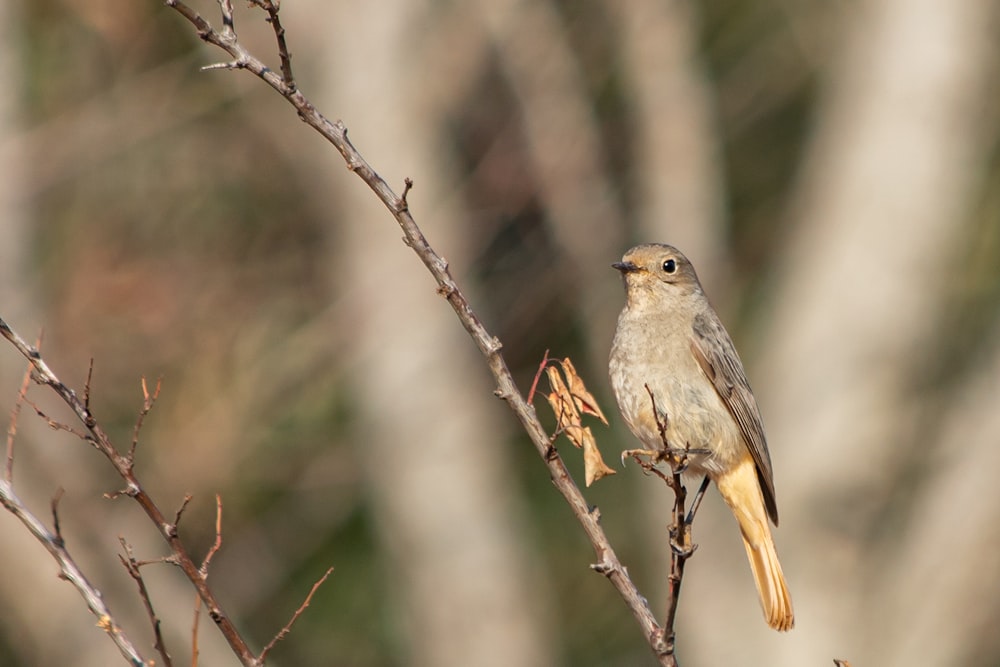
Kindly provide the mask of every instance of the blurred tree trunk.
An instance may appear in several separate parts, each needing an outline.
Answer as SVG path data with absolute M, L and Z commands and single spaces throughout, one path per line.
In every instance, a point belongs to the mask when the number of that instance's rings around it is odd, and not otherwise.
M 619 256 L 624 239 L 624 220 L 609 173 L 599 125 L 576 55 L 568 41 L 568 33 L 552 3 L 509 0 L 482 0 L 476 3 L 502 69 L 519 106 L 530 159 L 531 178 L 536 182 L 551 231 L 565 257 L 553 257 L 553 266 L 568 260 L 575 285 L 573 292 L 583 321 L 590 323 L 596 334 L 589 341 L 591 358 L 599 360 L 598 369 L 604 365 L 608 353 L 603 341 L 610 341 L 615 321 L 606 319 L 606 304 L 614 301 L 620 287 L 609 276 L 609 263 Z
M 637 242 L 665 242 L 677 246 L 703 271 L 700 277 L 709 295 L 724 284 L 724 189 L 712 92 L 699 53 L 698 17 L 692 3 L 655 0 L 628 0 L 608 3 L 621 33 L 618 39 L 627 86 L 625 93 L 633 153 L 630 173 L 636 192 L 635 234 Z
M 399 240 L 400 233 L 385 210 L 358 180 L 337 178 L 338 194 L 328 205 L 341 224 L 330 239 L 330 275 L 343 299 L 337 305 L 342 321 L 352 323 L 350 375 L 356 390 L 357 448 L 367 474 L 392 597 L 397 604 L 404 641 L 400 663 L 427 666 L 549 665 L 555 662 L 550 646 L 559 646 L 546 624 L 547 590 L 532 569 L 506 443 L 512 424 L 492 395 L 493 388 L 473 346 L 415 257 Z M 302 15 L 338 28 L 323 43 L 300 43 L 301 52 L 319 52 L 329 88 L 317 96 L 318 106 L 345 120 L 355 144 L 399 193 L 406 175 L 416 180 L 409 204 L 432 244 L 452 262 L 452 271 L 468 287 L 462 237 L 475 231 L 464 226 L 467 216 L 446 185 L 457 181 L 440 138 L 445 117 L 429 111 L 440 106 L 424 99 L 423 62 L 434 33 L 412 29 L 427 18 L 428 5 L 402 1 L 393 4 L 354 2 L 332 8 L 320 1 Z M 438 71 L 432 91 L 466 79 Z M 326 163 L 342 169 L 339 156 L 326 149 Z
M 1 3 L 0 8 L 0 186 L 0 316 L 27 336 L 38 329 L 38 318 L 34 312 L 29 267 L 30 247 L 28 218 L 22 185 L 30 156 L 24 154 L 21 99 L 17 94 L 24 84 L 21 78 L 24 66 L 19 55 L 18 35 L 24 26 L 18 3 Z M 0 516 L 3 538 L 0 542 L 0 560 L 8 571 L 18 575 L 0 577 L 0 605 L 4 610 L 4 642 L 9 642 L 13 657 L 26 661 L 36 660 L 45 653 L 43 646 L 52 629 L 36 622 L 40 618 L 52 618 L 56 615 L 51 607 L 50 596 L 58 596 L 60 587 L 65 589 L 67 606 L 71 604 L 72 591 L 55 577 L 52 562 L 46 562 L 43 549 L 10 513 L 3 511 Z M 5 348 L 0 356 L 0 385 L 3 389 L 0 414 L 8 416 L 25 369 L 23 358 Z M 32 493 L 35 477 L 31 468 L 15 468 L 16 491 L 27 502 L 38 500 L 40 494 Z M 35 432 L 28 424 L 22 424 L 19 443 L 24 444 L 27 434 Z M 23 422 L 31 421 L 30 411 L 26 411 Z M 3 434 L 7 431 L 7 419 L 3 419 Z
M 18 42 L 15 38 L 21 23 L 17 4 L 5 3 L 0 9 L 0 19 L 5 39 L 0 40 L 0 123 L 0 240 L 0 308 L 3 316 L 11 325 L 27 329 L 37 327 L 37 322 L 28 318 L 30 299 L 30 274 L 28 262 L 30 247 L 24 199 L 22 195 L 25 163 L 29 156 L 22 154 L 23 142 L 17 141 L 23 130 L 20 119 L 22 112 L 17 94 L 24 84 L 21 80 L 22 67 L 18 53 Z M 10 355 L 2 355 L 0 365 L 4 378 L 12 377 L 8 373 L 12 371 Z
M 1000 410 L 996 409 L 1000 386 L 1000 328 L 994 327 L 988 337 L 993 350 L 971 369 L 963 385 L 951 393 L 939 420 L 934 418 L 933 440 L 918 438 L 911 442 L 911 457 L 934 449 L 925 462 L 932 473 L 907 510 L 908 516 L 900 518 L 907 528 L 901 539 L 875 552 L 874 581 L 869 593 L 862 592 L 862 600 L 871 600 L 872 633 L 864 638 L 873 664 L 988 664 L 994 661 L 1000 641 L 991 630 L 1000 611 L 995 583 L 1000 577 L 996 546 L 1000 540 L 1000 503 L 996 502 L 997 472 L 1000 468 Z
M 905 634 L 925 647 L 931 633 L 918 634 L 918 618 L 927 629 L 956 624 L 951 616 L 965 593 L 958 588 L 937 591 L 942 597 L 932 601 L 923 577 L 914 577 L 911 568 L 925 560 L 924 551 L 953 547 L 948 529 L 936 535 L 949 539 L 917 544 L 928 517 L 912 514 L 915 507 L 941 499 L 934 483 L 896 515 L 887 510 L 897 481 L 905 488 L 919 488 L 906 473 L 927 463 L 927 456 L 937 448 L 938 419 L 922 419 L 921 407 L 929 405 L 916 386 L 927 366 L 924 351 L 936 332 L 949 327 L 943 318 L 960 266 L 957 261 L 968 238 L 955 230 L 965 219 L 987 145 L 979 116 L 990 97 L 987 85 L 996 57 L 991 1 L 943 3 L 930 1 L 874 0 L 861 4 L 847 28 L 843 51 L 827 77 L 820 113 L 791 212 L 795 227 L 778 271 L 772 315 L 761 362 L 754 371 L 773 449 L 782 522 L 777 538 L 796 605 L 798 625 L 791 641 L 758 640 L 759 633 L 736 621 L 723 597 L 724 624 L 733 629 L 726 643 L 757 653 L 765 643 L 776 652 L 772 664 L 799 665 L 829 656 L 879 655 L 876 664 L 957 663 L 964 637 L 934 635 L 936 661 L 925 652 L 911 653 L 898 640 Z M 908 549 L 875 550 L 882 531 L 903 531 L 908 524 L 915 531 Z M 900 585 L 902 576 L 920 601 L 903 608 L 886 584 Z M 980 446 L 996 447 L 980 433 L 980 440 L 961 444 L 968 457 Z M 722 651 L 710 651 L 711 660 L 722 662 Z M 947 474 L 934 465 L 931 476 Z

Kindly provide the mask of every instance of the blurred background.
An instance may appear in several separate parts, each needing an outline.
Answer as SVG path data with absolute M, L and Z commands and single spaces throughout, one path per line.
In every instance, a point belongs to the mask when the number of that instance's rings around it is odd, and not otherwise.
M 286 0 L 281 9 L 300 87 L 327 117 L 343 119 L 357 148 L 397 191 L 412 176 L 411 211 L 503 348 L 523 391 L 545 353 L 570 357 L 613 421 L 595 432 L 609 464 L 634 443 L 617 416 L 606 378 L 607 349 L 624 295 L 611 263 L 636 242 L 665 241 L 686 251 L 741 351 L 768 429 L 782 523 L 775 536 L 796 606 L 797 628 L 782 636 L 765 627 L 733 520 L 713 489 L 699 514 L 679 612 L 679 657 L 683 665 L 829 665 L 835 656 L 861 665 L 988 665 L 1000 663 L 1000 484 L 1000 190 L 997 2 L 720 0 L 701 4 L 666 0 L 475 2 Z M 655 665 L 640 632 L 610 584 L 587 568 L 595 555 L 506 406 L 495 398 L 485 364 L 382 205 L 272 90 L 245 73 L 198 69 L 221 59 L 180 17 L 157 2 L 40 0 L 0 3 L 0 314 L 29 340 L 44 329 L 43 354 L 62 379 L 81 391 L 93 358 L 92 409 L 121 447 L 127 447 L 141 402 L 140 377 L 163 378 L 163 393 L 140 436 L 138 475 L 167 513 L 193 493 L 180 534 L 201 555 L 213 540 L 215 493 L 223 496 L 224 543 L 209 581 L 256 650 L 278 631 L 328 565 L 337 569 L 268 664 L 378 666 Z M 163 556 L 165 548 L 135 504 L 101 497 L 121 486 L 97 452 L 24 411 L 17 440 L 15 488 L 42 517 L 60 487 L 62 527 L 70 548 L 136 643 L 156 658 L 136 589 L 116 556 L 123 535 L 142 559 Z M 0 514 L 0 663 L 7 665 L 114 665 L 122 660 L 45 552 L 10 514 Z M 662 619 L 669 493 L 633 466 L 585 491 L 631 574 Z M 144 569 L 174 660 L 189 664 L 194 592 L 178 572 L 162 564 Z M 256 55 L 279 65 L 264 16 L 237 3 L 239 36 Z M 0 408 L 12 408 L 25 365 L 12 347 L 0 345 Z M 201 665 L 238 664 L 209 622 L 202 618 Z M 65 410 L 37 387 L 30 394 L 51 416 L 70 421 Z M 563 443 L 570 468 L 582 480 L 579 454 Z M 196 5 L 217 26 L 215 2 Z

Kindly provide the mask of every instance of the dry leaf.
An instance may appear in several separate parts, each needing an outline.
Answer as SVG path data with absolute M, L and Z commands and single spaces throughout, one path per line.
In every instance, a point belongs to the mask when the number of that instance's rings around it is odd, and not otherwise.
M 606 476 L 616 474 L 616 471 L 607 466 L 603 460 L 596 444 L 596 441 L 589 427 L 585 427 L 582 431 L 583 435 L 582 439 L 585 468 L 585 481 L 587 488 L 594 482 Z
M 564 427 L 564 433 L 576 448 L 583 448 L 586 435 L 584 433 L 586 429 L 581 424 L 571 424 Z
M 581 418 L 569 390 L 556 367 L 551 366 L 546 369 L 552 393 L 547 396 L 549 402 L 557 419 L 559 429 L 563 430 L 573 425 L 580 426 Z
M 604 476 L 615 474 L 615 471 L 606 465 L 601 456 L 591 429 L 582 425 L 581 413 L 594 415 L 607 425 L 607 421 L 594 398 L 586 388 L 582 380 L 577 374 L 571 360 L 567 358 L 561 362 L 562 374 L 557 366 L 547 366 L 546 371 L 551 391 L 546 397 L 557 419 L 557 432 L 562 431 L 573 445 L 582 449 L 585 466 L 585 482 L 587 487 Z
M 599 419 L 607 426 L 608 422 L 596 400 L 593 396 L 586 388 L 583 381 L 577 373 L 574 366 L 568 357 L 560 362 L 567 380 L 569 391 L 577 407 L 581 413 L 593 415 Z

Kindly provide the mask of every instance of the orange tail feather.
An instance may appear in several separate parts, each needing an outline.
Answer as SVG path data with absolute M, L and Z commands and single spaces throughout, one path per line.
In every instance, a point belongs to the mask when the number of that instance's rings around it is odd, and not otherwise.
M 738 522 L 766 621 L 774 630 L 785 631 L 792 629 L 794 625 L 794 615 L 791 600 L 774 545 L 760 488 L 757 480 L 755 467 L 749 456 L 734 469 L 719 476 L 715 480 L 722 496 L 730 507 Z

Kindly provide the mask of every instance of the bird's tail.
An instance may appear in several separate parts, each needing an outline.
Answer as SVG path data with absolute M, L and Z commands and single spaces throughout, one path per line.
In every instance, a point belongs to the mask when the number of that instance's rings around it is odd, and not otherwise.
M 748 457 L 734 469 L 717 477 L 716 482 L 722 496 L 730 507 L 738 522 L 766 621 L 774 630 L 785 631 L 792 629 L 794 625 L 794 615 L 791 600 L 774 545 L 760 488 L 757 478 L 756 467 Z

